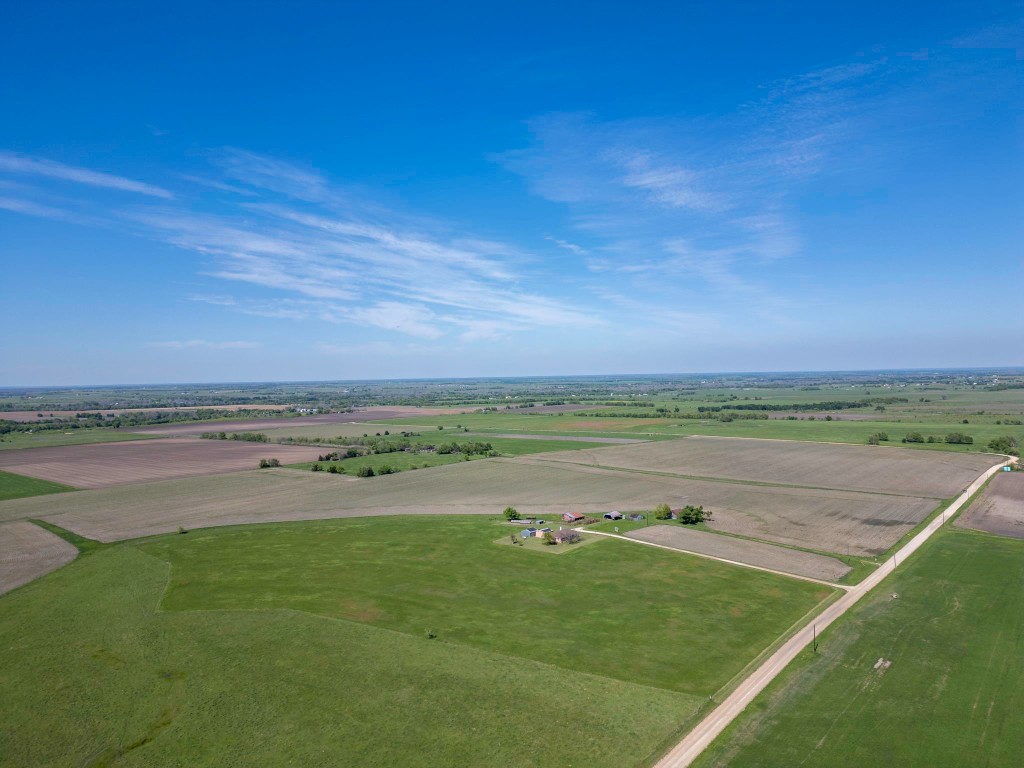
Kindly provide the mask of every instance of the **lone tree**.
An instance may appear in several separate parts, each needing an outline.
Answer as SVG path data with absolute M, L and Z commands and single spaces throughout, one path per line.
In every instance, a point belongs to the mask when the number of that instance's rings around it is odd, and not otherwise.
M 516 509 L 511 506 L 505 508 L 503 513 L 506 520 L 509 521 L 517 520 L 521 519 L 520 515 Z
M 667 503 L 663 503 L 654 508 L 654 515 L 656 519 L 663 520 L 671 519 L 671 508 Z

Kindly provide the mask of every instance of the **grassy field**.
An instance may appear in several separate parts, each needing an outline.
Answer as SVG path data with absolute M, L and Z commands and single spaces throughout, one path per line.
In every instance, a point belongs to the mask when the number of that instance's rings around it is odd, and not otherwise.
M 887 415 L 870 420 L 854 420 L 840 413 L 839 420 L 807 419 L 788 420 L 783 419 L 719 421 L 711 419 L 693 420 L 674 418 L 610 418 L 575 416 L 571 414 L 523 414 L 507 412 L 422 417 L 402 420 L 403 425 L 412 425 L 421 430 L 443 425 L 447 428 L 460 424 L 474 431 L 546 433 L 565 435 L 645 436 L 649 437 L 694 435 L 750 437 L 773 439 L 866 444 L 869 436 L 880 431 L 888 433 L 891 444 L 903 446 L 901 440 L 908 432 L 919 432 L 926 438 L 931 435 L 941 439 L 951 432 L 962 432 L 975 438 L 972 446 L 941 443 L 906 444 L 911 449 L 963 452 L 985 450 L 989 440 L 1004 435 L 1014 436 L 1024 446 L 1024 425 L 995 425 L 998 415 L 967 416 L 969 423 L 964 424 L 947 413 L 913 412 L 901 416 Z M 377 426 L 391 429 L 386 423 Z
M 98 443 L 120 442 L 131 440 L 152 439 L 154 435 L 144 435 L 106 429 L 78 429 L 70 432 L 64 432 L 57 430 L 40 431 L 28 433 L 24 432 L 11 432 L 0 437 L 0 450 L 7 450 L 37 447 L 44 447 Z
M 0 717 L 4 764 L 61 766 L 284 765 L 407 766 L 636 766 L 645 764 L 696 714 L 706 690 L 713 690 L 828 593 L 827 589 L 616 542 L 595 542 L 559 556 L 494 543 L 494 532 L 506 529 L 490 521 L 384 519 L 227 529 L 103 547 L 0 600 L 0 685 L 6 694 Z M 679 583 L 690 584 L 691 596 L 679 599 Z
M 172 580 L 162 604 L 165 610 L 287 608 L 363 622 L 416 636 L 432 628 L 443 640 L 642 684 L 706 696 L 716 691 L 758 652 L 832 591 L 811 585 L 615 541 L 600 541 L 556 558 L 495 544 L 494 539 L 518 530 L 483 519 L 391 517 L 372 520 L 358 519 L 201 532 L 143 545 L 145 551 L 172 562 Z
M 480 455 L 469 456 L 466 460 L 462 454 L 439 454 L 435 452 L 409 453 L 400 451 L 390 453 L 374 454 L 335 461 L 317 462 L 307 462 L 287 465 L 301 469 L 311 469 L 314 463 L 318 463 L 326 471 L 333 465 L 344 470 L 346 474 L 355 474 L 362 466 L 372 467 L 376 473 L 385 465 L 396 471 L 403 471 L 414 469 L 445 465 L 467 460 L 476 460 L 484 457 Z M 536 453 L 568 451 L 594 447 L 594 443 L 552 440 L 505 438 L 475 437 L 467 435 L 461 438 L 456 435 L 444 438 L 443 442 L 475 441 L 491 443 L 492 449 L 505 456 L 516 456 Z M 331 448 L 325 448 L 324 452 L 330 452 Z
M 0 470 L 0 501 L 69 491 L 75 489 L 70 486 L 20 475 Z
M 940 532 L 912 561 L 822 636 L 818 655 L 806 650 L 790 668 L 764 692 L 696 764 L 702 767 L 719 766 L 767 768 L 798 765 L 861 768 L 866 765 L 1007 767 L 1019 766 L 1024 734 L 1024 658 L 1020 645 L 1024 630 L 1024 542 L 949 527 Z M 892 663 L 875 670 L 879 658 Z

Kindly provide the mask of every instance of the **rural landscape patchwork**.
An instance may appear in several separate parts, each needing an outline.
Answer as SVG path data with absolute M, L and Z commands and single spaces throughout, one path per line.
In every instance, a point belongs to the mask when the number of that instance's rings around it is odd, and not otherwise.
M 0 5 L 0 535 L 0 768 L 1024 768 L 1024 0 L 711 3 L 621 0 L 415 3 L 408 0 L 127 3 L 38 0 Z
M 1013 471 L 1024 432 L 1024 374 L 909 374 L 558 378 L 367 384 L 356 396 L 340 385 L 270 385 L 8 390 L 4 392 L 0 470 L 0 607 L 3 763 L 14 765 L 197 765 L 246 764 L 458 765 L 716 765 L 869 764 L 934 765 L 955 754 L 957 764 L 1014 765 L 1024 736 L 1020 618 L 1024 613 L 1024 472 Z M 719 733 L 711 716 L 739 696 L 750 701 Z M 788 650 L 792 661 L 761 682 L 758 672 Z M 683 755 L 705 733 L 709 746 Z

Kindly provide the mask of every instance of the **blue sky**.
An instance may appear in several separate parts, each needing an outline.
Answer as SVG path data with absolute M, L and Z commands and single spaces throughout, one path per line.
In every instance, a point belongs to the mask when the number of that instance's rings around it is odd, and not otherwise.
M 95 4 L 38 2 L 8 5 L 0 32 L 0 256 L 3 260 L 1 385 L 231 381 L 1024 365 L 1024 127 L 1024 6 L 1018 3 L 696 4 L 667 3 L 369 4 Z

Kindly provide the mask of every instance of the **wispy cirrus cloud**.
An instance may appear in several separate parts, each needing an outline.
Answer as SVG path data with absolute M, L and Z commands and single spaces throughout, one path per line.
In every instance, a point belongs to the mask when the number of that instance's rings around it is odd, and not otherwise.
M 30 157 L 10 152 L 0 151 L 0 172 L 43 177 L 108 189 L 135 193 L 147 196 L 168 199 L 173 197 L 172 193 L 157 186 L 118 176 L 60 163 L 50 160 Z
M 40 159 L 4 154 L 0 172 L 50 174 L 83 185 L 142 192 L 164 199 L 159 203 L 109 207 L 87 196 L 59 198 L 43 190 L 5 182 L 18 195 L 0 196 L 0 207 L 26 215 L 68 218 L 87 210 L 101 227 L 126 229 L 142 237 L 164 242 L 203 256 L 205 277 L 240 287 L 230 295 L 211 290 L 189 294 L 183 298 L 257 316 L 360 326 L 421 339 L 480 340 L 548 326 L 590 328 L 603 323 L 599 311 L 553 292 L 550 280 L 539 280 L 532 270 L 539 262 L 535 255 L 511 244 L 390 210 L 334 185 L 319 172 L 231 148 L 212 157 L 224 181 L 201 174 L 178 174 L 197 186 L 179 203 L 157 188 Z M 202 197 L 203 189 L 232 193 L 211 205 Z M 200 348 L 205 341 L 166 342 L 169 348 Z

